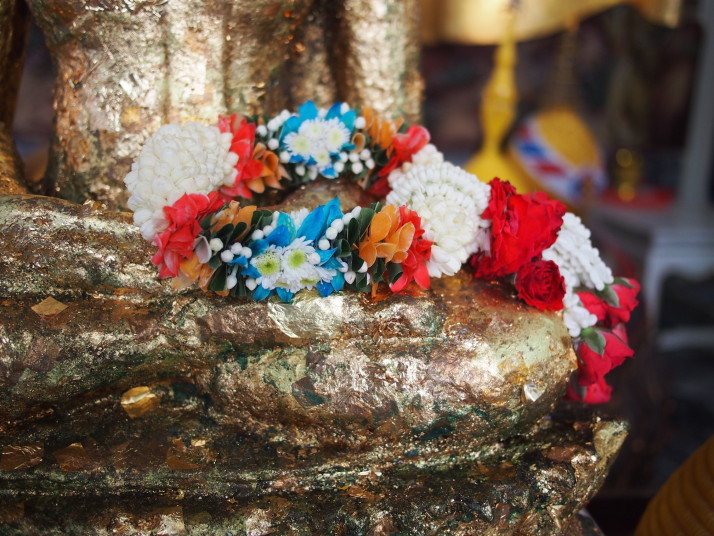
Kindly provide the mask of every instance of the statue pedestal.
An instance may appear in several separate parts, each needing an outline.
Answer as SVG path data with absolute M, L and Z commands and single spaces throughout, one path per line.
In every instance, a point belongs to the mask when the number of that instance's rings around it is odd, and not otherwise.
M 178 411 L 160 406 L 136 419 L 107 413 L 92 427 L 93 437 L 76 437 L 72 445 L 57 446 L 52 439 L 37 445 L 5 445 L 0 465 L 0 518 L 5 524 L 4 534 L 44 534 L 201 535 L 205 534 L 262 535 L 388 535 L 392 534 L 577 536 L 598 534 L 575 515 L 599 488 L 626 434 L 624 423 L 600 418 L 591 414 L 562 414 L 541 420 L 528 434 L 450 456 L 433 455 L 433 447 L 445 439 L 437 434 L 423 439 L 428 458 L 417 450 L 402 457 L 391 457 L 387 448 L 367 463 L 354 462 L 354 455 L 304 449 L 281 450 L 280 445 L 255 443 L 217 425 L 197 407 Z

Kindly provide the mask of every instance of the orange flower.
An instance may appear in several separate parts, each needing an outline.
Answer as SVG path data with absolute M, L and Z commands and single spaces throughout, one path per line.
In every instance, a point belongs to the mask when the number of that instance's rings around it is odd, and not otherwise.
M 246 223 L 246 230 L 240 235 L 236 237 L 236 241 L 240 242 L 244 237 L 247 231 L 250 226 L 253 215 L 257 208 L 256 206 L 252 205 L 244 207 L 240 207 L 238 202 L 232 200 L 225 208 L 213 216 L 211 223 L 211 230 L 215 232 L 219 231 L 222 227 L 228 224 L 238 225 L 240 223 Z
M 387 262 L 401 263 L 406 259 L 415 233 L 415 226 L 410 222 L 400 226 L 400 217 L 398 208 L 392 205 L 387 205 L 378 213 L 374 216 L 364 239 L 359 245 L 359 255 L 370 267 L 375 263 L 377 258 L 382 258 Z
M 402 117 L 392 121 L 380 118 L 372 108 L 364 108 L 361 115 L 365 118 L 366 124 L 365 129 L 368 133 L 374 144 L 375 142 L 383 148 L 388 149 L 392 144 L 392 138 L 399 130 L 404 122 Z

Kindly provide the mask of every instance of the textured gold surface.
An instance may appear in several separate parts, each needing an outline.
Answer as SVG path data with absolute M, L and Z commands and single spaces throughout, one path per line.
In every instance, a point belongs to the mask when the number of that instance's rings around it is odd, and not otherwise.
M 569 519 L 589 500 L 601 484 L 627 433 L 622 423 L 593 416 L 589 411 L 576 415 L 557 413 L 551 418 L 543 419 L 524 435 L 476 448 L 463 442 L 459 451 L 444 450 L 448 438 L 437 435 L 416 444 L 411 452 L 366 461 L 356 454 L 318 451 L 309 448 L 287 449 L 273 443 L 255 442 L 211 421 L 199 399 L 183 394 L 141 420 L 132 420 L 109 414 L 82 427 L 71 423 L 46 440 L 55 454 L 30 470 L 0 473 L 0 499 L 13 503 L 26 502 L 26 510 L 8 534 L 59 534 L 70 528 L 77 534 L 194 535 L 206 536 L 215 534 L 344 535 L 437 534 L 441 536 L 472 536 L 479 533 L 497 536 L 580 536 L 598 533 L 573 531 Z M 176 526 L 162 530 L 158 512 L 171 515 Z M 69 439 L 78 434 L 95 434 L 98 441 Z M 73 465 L 64 467 L 56 452 L 66 454 L 62 460 Z
M 29 20 L 29 12 L 24 2 L 15 0 L 0 0 L 0 131 L 4 131 L 2 124 L 9 130 L 13 121 L 15 104 L 19 87 L 24 56 L 24 46 Z M 0 160 L 0 171 L 4 168 Z M 0 156 L 3 151 L 0 147 Z
M 23 179 L 22 164 L 16 152 L 9 133 L 5 128 L 4 124 L 0 121 L 0 194 L 23 194 L 28 192 Z
M 558 398 L 575 363 L 569 337 L 558 315 L 540 312 L 517 301 L 508 287 L 475 282 L 468 274 L 434 281 L 434 290 L 419 297 L 402 295 L 376 302 L 349 290 L 323 299 L 309 293 L 298 296 L 294 304 L 262 303 L 203 294 L 199 291 L 174 292 L 166 281 L 159 281 L 150 260 L 152 247 L 142 240 L 126 214 L 106 212 L 56 199 L 33 196 L 0 196 L 0 226 L 7 230 L 0 239 L 4 254 L 0 259 L 0 335 L 4 342 L 0 351 L 0 407 L 5 415 L 28 416 L 51 404 L 70 406 L 97 389 L 123 391 L 168 376 L 188 377 L 200 391 L 211 395 L 218 421 L 247 433 L 296 444 L 358 448 L 398 440 L 407 443 L 443 427 L 479 442 L 525 427 L 547 411 Z M 52 317 L 40 317 L 29 308 L 50 295 L 69 307 Z M 318 185 L 295 193 L 294 198 L 323 203 L 332 196 L 332 187 Z M 343 189 L 348 198 L 354 191 Z
M 358 105 L 368 103 L 389 114 L 406 113 L 410 120 L 418 119 L 422 86 L 418 71 L 417 0 L 244 0 L 109 1 L 31 0 L 31 5 L 58 68 L 55 90 L 56 136 L 52 146 L 50 169 L 60 196 L 79 203 L 92 198 L 115 208 L 124 206 L 127 195 L 122 181 L 144 140 L 163 123 L 193 119 L 210 122 L 227 110 L 244 113 L 273 113 L 311 98 L 325 105 L 339 98 Z

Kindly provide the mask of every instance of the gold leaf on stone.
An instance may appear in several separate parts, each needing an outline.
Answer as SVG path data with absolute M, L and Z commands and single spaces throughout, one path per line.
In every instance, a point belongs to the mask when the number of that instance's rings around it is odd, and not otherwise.
M 37 314 L 41 316 L 53 316 L 58 314 L 64 311 L 68 306 L 60 302 L 52 297 L 48 297 L 48 298 L 30 308 Z
M 166 456 L 166 463 L 169 468 L 173 470 L 191 470 L 199 468 L 199 466 L 187 460 L 189 454 L 182 440 L 178 439 L 172 440 L 172 445 L 168 450 Z
M 81 443 L 74 443 L 64 448 L 56 451 L 52 454 L 57 461 L 62 471 L 66 472 L 81 469 L 87 466 L 92 461 L 89 454 Z
M 41 463 L 44 455 L 44 447 L 42 443 L 36 443 L 27 445 L 7 445 L 2 448 L 2 454 L 0 458 L 0 470 L 19 470 L 33 467 Z
M 159 405 L 160 401 L 159 397 L 150 390 L 149 386 L 140 386 L 128 390 L 121 396 L 121 403 L 122 407 L 131 418 L 137 418 L 152 410 Z

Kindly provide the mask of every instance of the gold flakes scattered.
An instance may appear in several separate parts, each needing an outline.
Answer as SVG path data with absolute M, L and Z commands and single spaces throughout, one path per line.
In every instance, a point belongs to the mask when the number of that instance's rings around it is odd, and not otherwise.
M 65 472 L 78 470 L 83 468 L 90 464 L 91 458 L 89 454 L 81 443 L 74 443 L 64 448 L 56 451 L 52 454 L 59 464 L 61 470 Z
M 190 454 L 181 439 L 176 439 L 172 441 L 172 445 L 168 450 L 166 456 L 166 463 L 169 468 L 173 470 L 192 470 L 200 467 L 196 464 L 189 461 Z
M 19 470 L 33 467 L 41 463 L 44 455 L 44 447 L 42 443 L 36 443 L 27 445 L 7 445 L 2 448 L 2 454 L 0 457 L 0 470 Z
M 49 297 L 32 307 L 31 308 L 35 313 L 41 316 L 53 316 L 58 314 L 64 311 L 68 306 L 60 302 L 52 297 Z
M 128 390 L 121 396 L 121 404 L 123 408 L 131 418 L 137 418 L 152 410 L 159 405 L 160 401 L 159 397 L 151 391 L 148 386 L 140 386 Z

